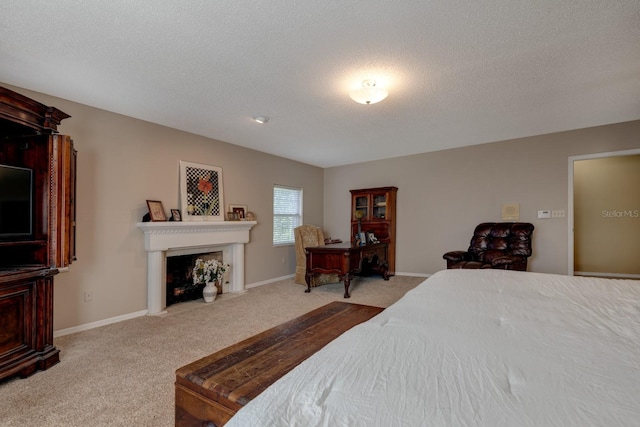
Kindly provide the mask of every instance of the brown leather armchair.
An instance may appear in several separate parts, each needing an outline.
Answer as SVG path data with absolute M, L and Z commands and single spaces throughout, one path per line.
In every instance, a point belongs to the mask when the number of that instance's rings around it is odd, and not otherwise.
M 482 269 L 487 268 L 526 271 L 528 257 L 532 255 L 531 238 L 534 227 L 531 223 L 492 223 L 481 223 L 475 228 L 468 251 L 453 251 L 445 253 L 443 257 L 447 262 L 447 269 Z

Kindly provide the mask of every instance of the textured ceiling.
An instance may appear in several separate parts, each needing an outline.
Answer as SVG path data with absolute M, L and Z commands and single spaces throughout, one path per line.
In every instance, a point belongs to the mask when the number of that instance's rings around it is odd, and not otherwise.
M 640 2 L 636 0 L 485 0 L 481 1 L 427 0 L 219 1 L 99 0 L 3 0 L 0 4 L 0 82 L 38 91 L 92 106 L 318 166 L 328 167 L 573 129 L 640 119 Z M 369 77 L 388 87 L 389 97 L 377 105 L 359 105 L 350 99 L 347 92 Z M 269 123 L 260 126 L 250 118 L 261 114 L 270 117 Z

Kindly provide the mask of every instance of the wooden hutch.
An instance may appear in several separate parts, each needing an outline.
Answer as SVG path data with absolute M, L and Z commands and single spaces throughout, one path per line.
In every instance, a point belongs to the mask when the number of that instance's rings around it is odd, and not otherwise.
M 388 275 L 395 275 L 396 224 L 396 201 L 397 187 L 381 187 L 366 189 L 350 190 L 352 197 L 351 220 L 351 243 L 355 245 L 360 221 L 360 226 L 361 232 L 367 234 L 372 232 L 377 240 L 383 242 L 388 243 Z
M 57 134 L 57 127 L 62 120 L 70 116 L 55 108 L 44 105 L 8 89 L 0 87 L 0 380 L 15 376 L 26 377 L 38 370 L 44 370 L 59 362 L 59 351 L 53 344 L 53 278 L 60 268 L 68 267 L 75 258 L 75 202 L 76 154 L 71 137 Z

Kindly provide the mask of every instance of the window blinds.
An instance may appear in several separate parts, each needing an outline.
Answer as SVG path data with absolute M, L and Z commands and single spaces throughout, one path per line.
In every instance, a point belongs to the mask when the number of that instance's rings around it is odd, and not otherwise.
M 273 201 L 273 245 L 294 244 L 294 228 L 302 224 L 302 189 L 298 188 L 285 187 L 276 185 L 274 186 Z

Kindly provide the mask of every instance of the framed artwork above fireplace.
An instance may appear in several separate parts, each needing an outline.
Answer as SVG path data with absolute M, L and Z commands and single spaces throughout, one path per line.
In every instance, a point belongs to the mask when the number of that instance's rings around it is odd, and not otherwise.
M 224 213 L 222 168 L 214 166 L 184 161 L 180 161 L 180 194 L 182 221 L 224 221 Z

